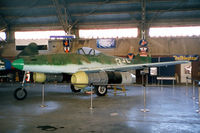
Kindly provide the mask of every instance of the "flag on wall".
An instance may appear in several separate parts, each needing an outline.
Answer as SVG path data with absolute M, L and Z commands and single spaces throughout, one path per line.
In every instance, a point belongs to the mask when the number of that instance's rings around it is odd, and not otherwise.
M 139 43 L 140 46 L 145 47 L 149 44 L 148 43 L 145 39 L 141 39 Z
M 132 53 L 128 53 L 127 58 L 129 58 L 131 60 L 136 56 Z
M 148 55 L 148 46 L 147 48 L 148 43 L 145 39 L 141 39 L 139 42 L 140 48 L 139 47 L 139 52 L 140 56 L 142 56 L 147 57 Z
M 69 53 L 70 51 L 70 40 L 63 40 L 63 45 L 64 51 L 65 53 Z

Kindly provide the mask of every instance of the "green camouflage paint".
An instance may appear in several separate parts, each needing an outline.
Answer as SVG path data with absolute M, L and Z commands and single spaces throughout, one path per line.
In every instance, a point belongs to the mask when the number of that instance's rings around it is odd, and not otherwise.
M 103 64 L 117 64 L 116 60 L 115 59 L 117 58 L 121 60 L 126 59 L 124 58 L 111 56 L 107 56 L 107 55 L 100 53 L 102 54 L 96 55 L 83 55 L 72 53 L 68 54 L 59 54 L 41 55 L 37 55 L 30 57 L 23 57 L 24 61 L 24 64 L 29 65 L 61 65 L 74 64 L 81 65 L 85 62 L 86 63 L 97 62 Z M 151 61 L 151 57 L 142 57 L 138 55 L 132 60 L 127 59 L 131 63 L 123 63 L 126 64 L 133 64 L 150 63 Z

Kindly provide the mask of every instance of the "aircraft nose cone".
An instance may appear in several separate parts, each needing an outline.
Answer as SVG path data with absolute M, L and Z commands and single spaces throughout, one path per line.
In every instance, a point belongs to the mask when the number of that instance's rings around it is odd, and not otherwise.
M 12 66 L 17 69 L 22 70 L 23 70 L 24 64 L 24 60 L 22 59 L 16 59 L 18 60 L 14 60 L 12 63 Z

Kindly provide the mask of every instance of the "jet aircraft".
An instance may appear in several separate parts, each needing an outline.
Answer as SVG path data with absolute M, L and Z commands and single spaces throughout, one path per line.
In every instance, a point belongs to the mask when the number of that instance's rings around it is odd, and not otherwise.
M 142 69 L 149 67 L 155 67 L 173 65 L 185 63 L 189 61 L 177 61 L 165 62 L 151 63 L 151 57 L 142 57 L 138 55 L 131 59 L 106 55 L 97 50 L 88 47 L 84 47 L 78 49 L 76 53 L 67 53 L 42 55 L 22 56 L 18 59 L 13 61 L 12 65 L 14 68 L 27 72 L 25 71 L 34 72 L 33 76 L 34 82 L 44 83 L 50 81 L 63 81 L 67 77 L 71 77 L 71 90 L 74 92 L 80 92 L 82 88 L 89 86 L 94 86 L 95 93 L 99 96 L 104 96 L 107 92 L 107 85 L 126 84 L 133 84 L 136 80 L 136 76 L 127 71 L 131 70 Z M 22 84 L 22 87 L 15 89 L 14 95 L 18 100 L 22 100 L 26 97 L 27 93 L 25 89 Z

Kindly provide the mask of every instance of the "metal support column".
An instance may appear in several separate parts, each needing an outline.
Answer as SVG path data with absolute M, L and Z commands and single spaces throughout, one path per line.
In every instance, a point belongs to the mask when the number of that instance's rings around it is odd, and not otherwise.
M 93 108 L 93 86 L 91 86 L 91 92 L 90 105 L 90 109 L 92 112 Z
M 195 80 L 193 80 L 193 91 L 192 91 L 193 93 L 192 96 L 193 94 L 192 98 L 193 100 L 197 99 L 195 97 Z
M 43 108 L 47 106 L 47 105 L 44 104 L 45 97 L 44 90 L 45 92 L 44 88 L 45 90 L 45 84 L 43 82 L 42 93 L 42 104 L 39 106 Z
M 200 85 L 198 88 L 198 99 L 199 97 L 198 102 L 198 110 L 195 111 L 198 113 L 200 113 Z
M 144 109 L 141 109 L 141 112 L 149 112 L 151 110 L 147 109 L 146 108 L 146 85 L 144 81 L 144 75 L 142 75 L 142 79 L 143 91 L 143 95 L 144 105 Z

